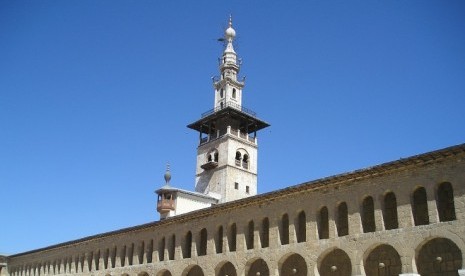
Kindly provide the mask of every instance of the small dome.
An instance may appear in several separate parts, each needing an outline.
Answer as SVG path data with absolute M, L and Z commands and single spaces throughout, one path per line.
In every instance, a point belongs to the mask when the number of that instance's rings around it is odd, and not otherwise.
M 232 39 L 236 36 L 236 32 L 235 31 L 232 27 L 232 16 L 230 15 L 228 27 L 225 31 L 225 37 L 227 40 Z
M 231 39 L 229 38 L 233 39 L 236 35 L 236 32 L 235 31 L 232 27 L 228 27 L 225 31 L 225 35 L 226 39 Z

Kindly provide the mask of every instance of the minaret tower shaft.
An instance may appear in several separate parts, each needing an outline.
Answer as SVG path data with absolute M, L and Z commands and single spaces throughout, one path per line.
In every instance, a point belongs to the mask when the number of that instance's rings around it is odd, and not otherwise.
M 269 124 L 257 118 L 256 113 L 242 106 L 242 93 L 244 86 L 244 81 L 237 80 L 241 63 L 234 49 L 233 44 L 236 34 L 230 17 L 229 25 L 224 34 L 225 47 L 222 56 L 219 60 L 219 66 L 220 76 L 213 79 L 214 95 L 214 108 L 202 114 L 201 118 L 187 127 L 199 131 L 199 145 L 197 151 L 196 183 L 195 191 L 218 199 L 220 203 L 255 195 L 257 194 L 257 131 L 269 126 Z

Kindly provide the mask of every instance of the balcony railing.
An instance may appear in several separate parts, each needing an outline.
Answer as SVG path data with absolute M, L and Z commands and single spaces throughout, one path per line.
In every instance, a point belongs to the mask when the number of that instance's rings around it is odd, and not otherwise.
M 201 115 L 202 118 L 206 117 L 227 107 L 231 107 L 235 109 L 243 112 L 253 117 L 255 117 L 257 116 L 256 112 L 253 111 L 236 103 L 228 101 L 222 106 L 219 106 L 203 113 Z
M 225 135 L 229 134 L 236 137 L 246 140 L 252 143 L 257 144 L 257 138 L 252 136 L 250 136 L 246 133 L 241 132 L 228 126 L 226 130 L 218 131 L 209 135 L 200 138 L 200 145 L 202 145 L 220 138 L 224 136 Z
M 159 201 L 158 200 L 157 207 L 157 211 L 160 212 L 172 210 L 175 210 L 175 207 L 174 200 L 169 200 L 163 199 Z

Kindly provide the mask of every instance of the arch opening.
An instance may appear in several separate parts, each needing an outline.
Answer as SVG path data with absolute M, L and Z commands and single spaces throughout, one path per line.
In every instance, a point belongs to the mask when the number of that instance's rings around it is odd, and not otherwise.
M 402 273 L 402 265 L 400 256 L 396 250 L 391 246 L 386 244 L 382 244 L 374 248 L 368 255 L 365 259 L 365 264 L 364 266 L 366 275 L 381 276 L 396 276 Z
M 458 270 L 462 268 L 462 252 L 456 244 L 450 240 L 445 238 L 435 238 L 422 245 L 418 252 L 418 255 L 416 261 L 418 272 L 423 276 L 436 276 L 443 275 L 447 276 L 458 275 Z

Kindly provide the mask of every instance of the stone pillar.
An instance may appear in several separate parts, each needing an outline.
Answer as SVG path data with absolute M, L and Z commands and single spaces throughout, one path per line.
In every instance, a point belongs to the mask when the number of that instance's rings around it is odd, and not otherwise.
M 427 202 L 429 218 L 429 224 L 432 224 L 440 222 L 439 221 L 438 211 L 436 202 L 435 197 L 435 192 L 434 188 L 430 187 L 426 188 L 425 186 L 425 188 L 427 195 Z
M 328 213 L 328 223 L 329 235 L 329 239 L 336 237 L 337 237 L 337 230 L 335 218 L 335 212 L 334 208 L 330 208 L 333 207 L 333 206 L 329 207 L 327 207 Z
M 314 241 L 318 239 L 317 222 L 316 213 L 314 212 L 310 212 L 306 213 L 307 218 L 306 227 L 306 241 Z
M 459 269 L 458 272 L 459 276 L 465 276 L 465 269 Z
M 259 232 L 259 227 L 257 230 L 257 226 L 260 226 L 258 225 L 254 225 L 254 234 L 253 232 L 254 237 L 253 244 L 253 248 L 256 249 L 261 247 Z
M 358 204 L 349 204 L 347 205 L 348 209 L 348 225 L 349 235 L 359 234 L 362 233 L 362 226 L 361 222 L 360 209 Z
M 277 218 L 271 217 L 273 218 L 269 218 L 269 248 L 271 249 L 275 249 L 280 247 L 281 245 L 280 246 L 279 230 Z
M 81 272 L 85 273 L 88 273 L 89 271 L 88 253 L 84 254 L 83 263 L 84 261 L 83 271 Z
M 379 197 L 375 197 L 377 196 L 373 197 L 374 211 L 374 215 L 376 231 L 380 231 L 384 230 L 384 223 L 383 219 L 382 208 Z
M 248 226 L 247 224 L 247 228 L 243 227 L 245 226 L 238 223 L 236 223 L 237 236 L 236 237 L 236 251 L 239 252 L 243 252 L 247 250 L 246 243 L 246 237 L 244 231 L 246 228 L 247 230 Z
M 398 220 L 398 224 L 399 228 L 403 228 L 412 227 L 414 223 L 413 220 L 413 214 L 411 202 L 411 194 L 409 193 L 397 193 L 395 194 L 397 202 Z
M 297 218 L 291 221 L 291 218 L 289 218 L 289 244 L 292 244 L 297 243 L 296 231 L 295 226 Z

